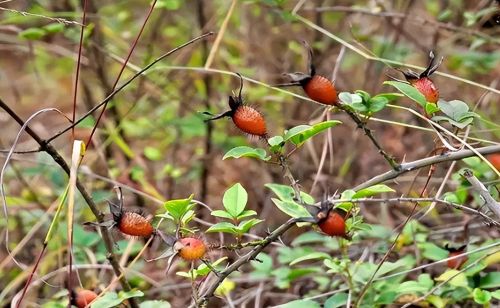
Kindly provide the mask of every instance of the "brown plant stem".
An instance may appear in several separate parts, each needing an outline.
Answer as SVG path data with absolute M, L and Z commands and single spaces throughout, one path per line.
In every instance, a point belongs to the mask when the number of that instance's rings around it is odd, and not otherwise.
M 75 122 L 44 141 L 45 143 L 49 143 L 80 123 L 86 118 L 101 107 L 109 102 L 113 97 L 127 86 L 138 77 L 140 76 L 149 69 L 156 64 L 173 53 L 197 41 L 205 38 L 209 36 L 213 35 L 213 32 L 208 32 L 195 38 L 173 49 L 157 58 L 152 62 L 140 70 L 129 79 L 107 96 L 105 99 L 95 106 L 82 116 Z
M 117 276 L 123 276 L 120 280 L 122 287 L 125 291 L 130 291 L 131 289 L 130 285 L 126 279 L 122 274 L 121 268 L 113 252 L 113 241 L 108 229 L 105 227 L 100 227 L 103 239 L 107 252 L 107 258 L 112 266 L 114 271 Z M 70 168 L 64 159 L 51 144 L 45 141 L 27 125 L 25 131 L 40 145 L 40 150 L 45 152 L 50 155 L 53 159 L 64 171 L 68 176 L 70 173 Z M 77 178 L 76 186 L 96 218 L 98 223 L 104 222 L 104 215 L 98 210 L 97 206 L 88 192 Z M 26 123 L 19 117 L 17 113 L 10 108 L 1 98 L 0 100 L 0 108 L 4 109 L 21 127 Z M 136 302 L 133 300 L 129 302 L 132 308 L 139 307 Z M 33 274 L 36 270 L 36 266 L 33 271 Z M 27 291 L 28 285 L 25 286 Z
M 202 165 L 200 189 L 200 196 L 201 200 L 206 200 L 208 192 L 208 182 L 210 171 L 209 165 L 211 165 L 210 156 L 212 149 L 212 142 L 213 126 L 212 122 L 206 122 L 206 128 L 204 144 L 204 152 L 203 156 L 205 160 Z M 203 75 L 203 80 L 206 96 L 204 102 L 204 106 L 206 110 L 210 110 L 210 104 L 211 90 L 212 78 L 210 74 Z M 203 31 L 206 24 L 207 23 L 205 13 L 205 4 L 209 3 L 202 0 L 197 0 L 198 16 L 198 23 L 201 30 Z M 207 41 L 202 41 L 201 45 L 202 57 L 203 61 L 207 62 L 209 54 L 208 45 Z
M 467 149 L 463 149 L 458 151 L 446 153 L 425 158 L 411 162 L 401 164 L 399 170 L 391 170 L 376 176 L 358 185 L 352 189 L 356 191 L 396 178 L 405 173 L 423 168 L 435 164 L 444 162 L 460 160 L 464 158 L 476 156 L 476 154 L 471 150 Z M 486 155 L 496 153 L 500 153 L 500 145 L 494 145 L 474 149 L 481 155 Z
M 400 171 L 401 165 L 396 162 L 394 158 L 387 153 L 381 146 L 380 144 L 374 136 L 372 132 L 360 118 L 355 113 L 344 106 L 340 105 L 339 108 L 349 115 L 356 124 L 358 128 L 362 129 L 366 136 L 371 140 L 373 144 L 378 150 L 379 154 L 383 156 L 383 158 L 387 161 L 394 171 Z
M 399 239 L 404 230 L 404 228 L 409 222 L 412 218 L 415 212 L 419 202 L 415 202 L 414 205 L 406 219 L 401 226 L 401 228 L 396 237 L 393 241 L 388 251 L 384 255 L 382 259 L 377 266 L 374 272 L 366 283 L 361 290 L 360 293 L 353 306 L 355 307 L 359 307 L 368 289 L 372 283 L 381 267 L 385 263 L 396 246 Z M 422 198 L 426 191 L 431 178 L 435 171 L 435 166 L 431 164 L 428 174 L 427 180 L 421 192 L 419 197 Z
M 232 273 L 238 270 L 240 266 L 249 262 L 255 259 L 260 252 L 271 243 L 275 241 L 283 234 L 292 227 L 295 223 L 302 222 L 314 222 L 314 218 L 310 217 L 301 217 L 299 218 L 292 218 L 272 232 L 267 237 L 263 239 L 259 245 L 255 247 L 249 252 L 243 256 L 239 258 L 223 271 L 218 274 L 216 280 L 211 283 L 211 284 L 201 297 L 197 304 L 202 307 L 207 307 L 208 301 L 213 295 L 218 286 L 222 283 L 222 281 Z

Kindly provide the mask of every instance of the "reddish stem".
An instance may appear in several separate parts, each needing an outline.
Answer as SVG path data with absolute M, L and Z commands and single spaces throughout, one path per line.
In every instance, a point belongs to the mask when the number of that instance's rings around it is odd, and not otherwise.
M 44 243 L 44 244 L 41 251 L 39 255 L 28 279 L 24 287 L 20 298 L 15 307 L 17 308 L 21 307 L 21 304 L 27 292 L 29 286 L 38 267 L 42 257 L 44 253 L 47 246 L 47 243 Z
M 85 27 L 86 19 L 87 4 L 88 0 L 85 0 L 84 3 L 83 10 L 82 25 L 80 35 L 79 47 L 77 63 L 75 81 L 74 85 L 73 106 L 72 121 L 74 124 L 76 117 L 76 111 L 78 83 L 81 63 L 81 57 L 83 46 L 83 39 Z M 74 141 L 74 126 L 72 129 L 72 138 Z
M 142 25 L 140 30 L 133 43 L 125 60 L 115 81 L 111 91 L 114 91 L 128 62 L 129 62 L 131 56 L 137 45 L 140 38 L 151 15 L 156 4 L 157 0 L 154 0 L 150 7 L 149 11 Z M 91 146 L 91 141 L 99 123 L 106 109 L 109 101 L 104 104 L 104 105 L 102 110 L 98 117 L 90 135 L 86 143 L 87 148 Z

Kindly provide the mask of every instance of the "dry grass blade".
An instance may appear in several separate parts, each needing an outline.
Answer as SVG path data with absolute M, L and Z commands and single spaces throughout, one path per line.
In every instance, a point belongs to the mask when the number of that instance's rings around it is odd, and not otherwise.
M 7 226 L 9 218 L 8 208 L 5 190 L 4 185 L 4 177 L 6 169 L 18 143 L 22 133 L 27 129 L 29 123 L 39 115 L 48 112 L 56 112 L 63 116 L 67 119 L 67 117 L 59 110 L 55 108 L 48 108 L 40 110 L 29 117 L 21 128 L 17 134 L 12 146 L 8 153 L 0 172 L 0 193 L 2 201 L 3 210 Z M 9 255 L 11 254 L 9 246 L 9 231 L 6 227 L 5 236 L 5 248 Z M 25 266 L 21 265 L 12 255 L 11 257 L 16 265 L 25 270 Z
M 68 187 L 68 198 L 67 221 L 67 227 L 68 251 L 67 249 L 68 257 L 68 291 L 71 295 L 72 268 L 73 260 L 73 233 L 74 213 L 74 209 L 76 188 L 76 184 L 78 173 L 78 168 L 83 157 L 85 153 L 85 146 L 83 142 L 79 140 L 75 140 L 73 143 L 73 147 L 71 159 L 70 172 Z

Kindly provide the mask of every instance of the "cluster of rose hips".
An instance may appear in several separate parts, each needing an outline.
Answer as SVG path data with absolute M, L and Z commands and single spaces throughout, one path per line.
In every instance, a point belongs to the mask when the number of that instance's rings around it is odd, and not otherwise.
M 313 56 L 312 50 L 307 43 L 303 42 L 308 51 L 308 73 L 297 72 L 286 74 L 292 82 L 278 86 L 301 86 L 309 98 L 321 104 L 332 106 L 338 106 L 337 92 L 334 83 L 325 77 L 317 74 L 312 60 Z M 236 127 L 247 134 L 267 139 L 267 129 L 265 120 L 262 114 L 254 108 L 243 103 L 242 95 L 243 79 L 241 75 L 237 74 L 240 79 L 240 85 L 238 96 L 229 96 L 229 110 L 211 118 L 206 121 L 216 120 L 225 117 L 231 118 Z M 123 209 L 123 200 L 118 206 L 110 202 L 110 208 L 113 218 L 112 222 L 106 222 L 108 227 L 115 227 L 122 233 L 129 236 L 149 238 L 159 232 L 152 225 L 149 219 L 142 213 L 130 210 Z M 314 215 L 318 226 L 326 235 L 351 239 L 347 233 L 345 220 L 348 215 L 324 202 Z M 431 103 L 437 103 L 440 93 L 429 76 L 439 67 L 441 60 L 436 65 L 431 51 L 429 65 L 425 71 L 419 74 L 412 71 L 402 72 L 409 83 L 425 96 L 426 100 Z M 190 261 L 202 260 L 207 250 L 207 245 L 201 240 L 194 237 L 185 237 L 174 240 L 173 248 L 175 253 L 185 260 Z M 97 294 L 89 290 L 79 290 L 72 293 L 72 303 L 78 307 L 85 307 L 96 298 Z M 447 265 L 451 268 L 459 268 L 468 258 L 464 256 L 448 261 Z M 450 257 L 463 253 L 464 247 L 455 249 L 447 247 Z
M 283 74 L 290 78 L 292 82 L 284 84 L 277 85 L 278 87 L 289 86 L 301 86 L 309 98 L 321 104 L 332 106 L 339 106 L 337 91 L 333 82 L 326 77 L 316 74 L 316 69 L 313 63 L 313 53 L 311 47 L 304 41 L 303 43 L 308 52 L 308 73 L 299 72 Z M 242 97 L 243 79 L 239 73 L 236 73 L 240 79 L 240 87 L 238 96 L 229 96 L 229 104 L 230 110 L 206 120 L 207 121 L 216 120 L 225 117 L 231 118 L 236 127 L 247 134 L 263 138 L 267 138 L 267 132 L 265 119 L 259 111 L 252 107 L 244 104 Z M 436 64 L 434 53 L 430 52 L 429 56 L 430 60 L 428 66 L 423 72 L 419 74 L 410 70 L 406 72 L 401 71 L 404 75 L 407 81 L 421 93 L 423 94 L 427 102 L 436 104 L 439 98 L 439 91 L 429 76 L 435 72 L 442 62 L 442 57 Z
M 172 246 L 174 254 L 173 256 L 178 255 L 183 259 L 187 261 L 193 262 L 197 260 L 202 260 L 206 253 L 207 247 L 203 240 L 193 237 L 187 237 L 177 238 L 171 241 L 171 237 L 165 237 L 159 230 L 155 229 L 150 221 L 143 212 L 123 208 L 123 201 L 121 191 L 119 192 L 119 205 L 112 202 L 108 202 L 112 216 L 112 220 L 101 223 L 96 223 L 90 222 L 86 225 L 103 226 L 110 228 L 115 228 L 124 235 L 131 237 L 136 237 L 149 238 L 152 236 L 159 235 L 164 239 L 166 243 Z M 83 289 L 74 289 L 71 295 L 71 304 L 81 308 L 87 307 L 97 296 L 94 291 Z
M 308 52 L 308 73 L 299 72 L 284 74 L 291 79 L 290 83 L 282 84 L 276 86 L 301 86 L 309 98 L 321 104 L 332 106 L 338 106 L 337 92 L 334 83 L 330 80 L 323 76 L 316 74 L 316 69 L 313 63 L 313 53 L 311 47 L 304 41 L 303 43 Z M 237 75 L 240 79 L 240 85 L 238 96 L 229 96 L 229 110 L 206 120 L 211 121 L 227 117 L 231 118 L 236 127 L 240 129 L 244 133 L 262 138 L 267 138 L 266 122 L 262 114 L 254 108 L 243 103 L 242 95 L 243 79 L 238 72 Z M 429 64 L 425 71 L 419 74 L 412 71 L 402 72 L 409 83 L 425 96 L 426 100 L 431 103 L 437 103 L 439 96 L 439 92 L 437 88 L 429 77 L 438 68 L 442 61 L 442 59 L 436 63 L 434 55 L 431 51 Z M 330 207 L 324 207 L 318 211 L 317 219 L 318 225 L 323 232 L 332 236 L 338 236 L 346 238 L 345 218 L 339 210 L 335 210 Z

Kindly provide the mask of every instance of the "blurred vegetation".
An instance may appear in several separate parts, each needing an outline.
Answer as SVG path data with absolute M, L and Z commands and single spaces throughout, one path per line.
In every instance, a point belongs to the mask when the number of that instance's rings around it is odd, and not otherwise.
M 283 73 L 306 70 L 307 57 L 301 42 L 306 39 L 314 49 L 314 62 L 319 73 L 330 78 L 336 67 L 335 84 L 341 101 L 363 118 L 386 152 L 402 163 L 441 153 L 434 151 L 439 140 L 426 121 L 407 110 L 421 111 L 410 94 L 384 81 L 405 78 L 396 68 L 409 64 L 425 68 L 430 49 L 445 60 L 433 78 L 445 103 L 459 100 L 469 108 L 455 118 L 442 107 L 439 123 L 476 148 L 500 144 L 499 78 L 500 74 L 500 27 L 484 26 L 498 10 L 494 1 L 411 1 L 335 1 L 237 0 L 235 10 L 228 16 L 231 0 L 159 0 L 120 80 L 119 85 L 163 53 L 209 30 L 222 35 L 219 47 L 214 48 L 214 38 L 188 46 L 159 63 L 113 98 L 80 167 L 80 178 L 104 213 L 109 213 L 106 201 L 114 198 L 113 186 L 123 186 L 126 207 L 140 209 L 156 222 L 162 217 L 172 218 L 160 226 L 164 233 L 172 234 L 180 224 L 184 235 L 193 233 L 214 245 L 260 239 L 295 215 L 290 184 L 279 164 L 268 164 L 268 157 L 295 151 L 287 163 L 310 204 L 336 192 L 352 199 L 352 188 L 391 168 L 375 147 L 344 111 L 327 112 L 325 107 L 289 93 L 305 96 L 300 88 L 275 89 L 270 86 L 286 82 Z M 398 227 L 411 212 L 411 203 L 386 202 L 343 205 L 342 209 L 353 212 L 347 223 L 353 241 L 326 236 L 310 225 L 293 228 L 260 255 L 222 282 L 209 306 L 253 305 L 265 307 L 288 303 L 286 307 L 342 307 L 359 294 L 399 231 Z M 425 307 L 499 305 L 500 279 L 498 229 L 463 211 L 440 205 L 425 215 L 429 202 L 418 204 L 416 219 L 405 225 L 389 258 L 381 267 L 360 305 L 366 308 L 409 303 L 447 281 L 418 305 Z M 0 1 L 0 98 L 25 119 L 39 109 L 55 107 L 71 118 L 82 9 L 82 1 L 68 0 Z M 15 155 L 4 173 L 4 184 L 10 220 L 0 219 L 0 304 L 6 306 L 22 289 L 43 244 L 55 208 L 68 183 L 67 176 L 45 152 Z M 132 43 L 142 25 L 151 1 L 88 1 L 76 114 L 78 118 L 109 95 Z M 127 238 L 113 230 L 117 246 L 115 250 L 134 290 L 126 293 L 117 285 L 106 292 L 99 307 L 112 307 L 134 296 L 145 307 L 188 307 L 192 301 L 192 286 L 204 286 L 209 269 L 203 262 L 193 264 L 176 258 L 167 275 L 167 259 L 145 262 L 161 255 L 165 244 L 155 240 L 132 267 L 127 266 L 139 253 L 147 241 Z M 76 200 L 73 252 L 82 287 L 99 291 L 109 286 L 114 275 L 107 264 L 105 246 L 98 232 L 82 223 L 96 220 L 82 198 Z M 26 297 L 26 307 L 63 307 L 67 304 L 66 280 L 67 224 L 63 218 L 48 246 Z M 460 175 L 462 168 L 471 168 L 497 201 L 499 177 L 485 162 L 476 157 L 459 160 L 450 170 L 451 161 L 437 166 L 425 193 L 476 209 L 484 203 Z M 240 133 L 229 119 L 206 124 L 204 111 L 216 114 L 228 110 L 227 98 L 239 89 L 236 71 L 245 76 L 243 94 L 245 102 L 265 115 L 270 137 L 278 136 L 274 143 Z M 404 196 L 418 197 L 427 179 L 427 169 L 402 175 L 382 189 L 368 194 L 384 198 Z M 69 162 L 73 139 L 87 140 L 98 116 L 97 112 L 52 143 Z M 30 126 L 45 139 L 69 125 L 67 119 L 56 113 L 43 113 Z M 414 269 L 448 257 L 445 244 L 467 244 L 469 255 L 462 271 L 446 268 L 445 263 Z M 0 147 L 8 152 L 20 127 L 2 111 Z M 207 257 L 219 271 L 239 257 L 234 251 L 212 248 Z M 190 198 L 197 201 L 177 221 L 163 205 L 166 200 Z M 39 149 L 26 133 L 14 149 L 22 151 Z M 321 123 L 327 126 L 304 134 L 304 126 L 292 137 L 290 128 Z M 228 194 L 245 194 L 248 202 L 225 198 Z M 15 259 L 27 268 L 20 268 L 8 255 L 5 246 L 16 252 Z M 401 66 L 368 59 L 365 55 L 397 62 Z M 211 67 L 204 67 L 213 51 Z M 5 231 L 9 230 L 9 243 L 5 243 Z M 226 17 L 228 26 L 220 32 Z

